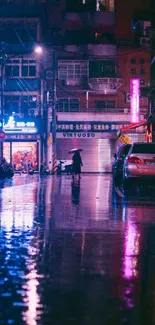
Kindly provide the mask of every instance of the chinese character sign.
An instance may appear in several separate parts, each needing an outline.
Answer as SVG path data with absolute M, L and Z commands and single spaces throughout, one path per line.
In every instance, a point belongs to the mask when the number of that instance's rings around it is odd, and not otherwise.
M 140 79 L 135 78 L 137 79 L 131 79 L 130 82 L 130 100 L 131 116 L 131 123 L 135 123 L 139 122 L 140 118 L 140 114 L 139 99 L 139 93 L 140 83 Z

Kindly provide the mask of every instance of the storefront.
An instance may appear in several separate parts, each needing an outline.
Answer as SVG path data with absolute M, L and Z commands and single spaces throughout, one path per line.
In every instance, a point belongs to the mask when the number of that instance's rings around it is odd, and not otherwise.
M 112 170 L 113 154 L 116 152 L 118 144 L 117 141 L 117 131 L 121 128 L 126 126 L 130 123 L 124 122 L 118 123 L 120 122 L 85 122 L 87 123 L 79 122 L 58 122 L 57 127 L 57 158 L 71 162 L 71 157 L 68 153 L 70 149 L 75 148 L 80 148 L 84 151 L 82 153 L 83 165 L 82 172 L 111 172 Z M 142 139 L 142 135 L 138 134 L 135 141 L 138 141 L 138 139 Z
M 41 157 L 41 137 L 36 126 L 34 121 L 24 122 L 15 122 L 12 116 L 8 121 L 8 123 L 4 125 L 3 129 L 5 133 L 5 140 L 3 143 L 3 155 L 7 161 L 11 163 L 15 166 L 17 170 L 23 169 L 27 164 L 31 162 L 32 167 L 38 171 Z

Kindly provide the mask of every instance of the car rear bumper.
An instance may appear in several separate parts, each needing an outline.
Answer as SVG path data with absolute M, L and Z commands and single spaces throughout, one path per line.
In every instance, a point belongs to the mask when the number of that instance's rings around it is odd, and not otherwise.
M 144 178 L 144 179 L 147 178 L 154 178 L 155 180 L 155 168 L 140 168 L 135 165 L 131 166 L 125 167 L 125 177 L 128 178 L 141 178 L 139 179 Z

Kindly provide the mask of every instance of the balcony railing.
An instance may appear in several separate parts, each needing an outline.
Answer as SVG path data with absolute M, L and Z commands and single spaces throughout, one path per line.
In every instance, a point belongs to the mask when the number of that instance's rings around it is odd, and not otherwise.
M 128 107 L 108 107 L 103 108 L 89 107 L 82 107 L 70 108 L 71 107 L 65 108 L 60 107 L 62 108 L 57 107 L 57 112 L 82 112 L 99 113 L 105 113 L 120 114 L 118 113 L 126 114 L 130 114 L 130 108 Z M 140 114 L 143 115 L 147 114 L 148 109 L 149 108 L 145 106 L 140 108 Z
M 87 24 L 91 26 L 94 25 L 96 26 L 101 24 L 107 26 L 111 26 L 115 25 L 116 20 L 116 16 L 115 12 L 109 11 L 98 11 L 96 12 L 67 12 L 64 16 L 64 20 L 66 21 L 78 23 L 83 23 Z
M 0 3 L 0 17 L 37 17 L 42 15 L 43 11 L 43 3 L 41 4 L 37 3 L 37 6 L 35 2 L 31 4 L 29 3 L 25 4 L 21 3 L 17 4 L 14 0 L 13 2 L 8 4 L 9 3 L 3 4 L 5 3 Z

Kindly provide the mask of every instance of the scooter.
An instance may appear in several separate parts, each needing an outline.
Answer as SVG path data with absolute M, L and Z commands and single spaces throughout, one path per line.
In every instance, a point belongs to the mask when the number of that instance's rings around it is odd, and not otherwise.
M 64 161 L 59 160 L 59 162 L 57 166 L 57 175 L 61 175 L 63 171 L 62 169 L 62 165 L 66 162 Z
M 50 175 L 50 171 L 48 167 L 43 163 L 40 165 L 40 175 Z
M 66 174 L 71 174 L 72 172 L 72 165 L 71 164 L 69 165 L 65 165 L 63 170 L 62 166 L 65 162 L 66 161 L 59 160 L 59 162 L 57 166 L 57 175 Z

